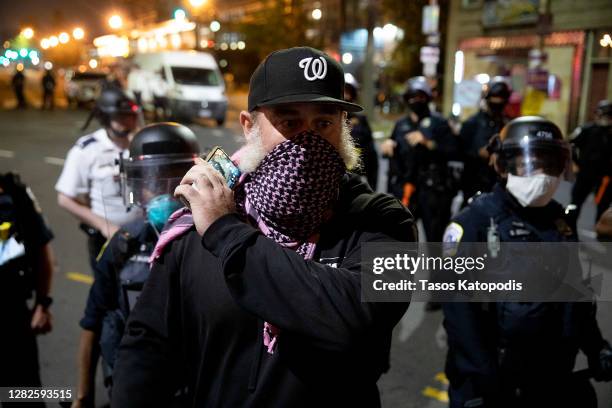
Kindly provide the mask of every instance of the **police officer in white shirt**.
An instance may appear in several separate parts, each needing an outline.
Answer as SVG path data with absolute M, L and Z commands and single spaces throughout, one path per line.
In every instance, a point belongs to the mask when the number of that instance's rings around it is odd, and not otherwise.
M 129 135 L 137 130 L 140 120 L 140 108 L 119 88 L 107 88 L 102 91 L 91 114 L 84 127 L 85 129 L 94 117 L 99 121 L 102 127 L 94 132 L 81 137 L 69 151 L 61 174 L 55 187 L 58 194 L 58 204 L 81 221 L 81 228 L 89 235 L 89 248 L 90 263 L 94 264 L 96 257 L 105 241 L 122 225 L 137 218 L 140 214 L 135 210 L 128 211 L 123 203 L 120 191 L 118 161 L 119 155 L 126 154 L 129 143 Z

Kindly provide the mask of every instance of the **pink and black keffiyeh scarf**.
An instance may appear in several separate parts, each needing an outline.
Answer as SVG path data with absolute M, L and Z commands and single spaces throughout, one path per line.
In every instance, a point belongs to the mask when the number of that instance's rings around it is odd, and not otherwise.
M 238 212 L 265 235 L 280 245 L 294 250 L 306 259 L 312 259 L 315 250 L 318 230 L 337 198 L 340 181 L 345 171 L 344 163 L 338 152 L 331 144 L 316 133 L 308 131 L 299 134 L 275 147 L 262 161 L 254 172 L 243 176 L 235 192 L 235 196 Z M 151 262 L 158 258 L 167 244 L 190 229 L 194 222 L 189 209 L 183 208 L 172 215 L 160 237 L 151 257 Z M 280 331 L 276 327 L 265 321 L 263 333 L 265 346 L 270 354 L 274 352 Z

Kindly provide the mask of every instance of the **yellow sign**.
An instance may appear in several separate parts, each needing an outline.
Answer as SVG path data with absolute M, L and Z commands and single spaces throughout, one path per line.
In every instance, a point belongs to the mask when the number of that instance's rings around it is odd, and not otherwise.
M 542 107 L 546 99 L 546 93 L 542 91 L 537 90 L 533 88 L 529 87 L 522 102 L 521 107 L 521 115 L 523 116 L 536 115 L 540 115 Z

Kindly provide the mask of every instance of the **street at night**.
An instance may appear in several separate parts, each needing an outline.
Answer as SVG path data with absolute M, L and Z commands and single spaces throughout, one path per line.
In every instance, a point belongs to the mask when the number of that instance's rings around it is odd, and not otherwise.
M 395 408 L 608 408 L 612 406 L 612 130 L 612 10 L 605 0 L 582 3 L 565 0 L 476 1 L 322 0 L 174 0 L 87 2 L 25 0 L 23 6 L 2 2 L 0 14 L 12 18 L 0 31 L 0 257 L 0 406 L 37 406 L 83 408 L 244 406 L 251 407 L 352 406 Z M 480 276 L 450 268 L 452 277 L 497 282 L 499 270 L 515 282 L 534 272 L 543 284 L 520 299 L 489 293 L 486 301 L 431 292 L 398 295 L 400 282 L 442 284 L 427 263 L 400 280 L 402 268 L 374 251 L 416 243 L 418 251 L 434 243 L 414 258 L 472 260 L 468 244 L 482 242 L 488 264 Z M 388 297 L 370 297 L 365 286 L 372 277 L 385 282 Z M 531 248 L 562 243 L 573 249 L 547 258 Z M 45 390 L 71 391 L 68 397 L 25 397 Z M 587 297 L 567 282 L 580 270 Z M 545 291 L 549 284 L 561 289 L 559 299 Z M 9 172 L 19 175 L 22 185 L 5 176 Z M 197 160 L 217 146 L 223 150 Z

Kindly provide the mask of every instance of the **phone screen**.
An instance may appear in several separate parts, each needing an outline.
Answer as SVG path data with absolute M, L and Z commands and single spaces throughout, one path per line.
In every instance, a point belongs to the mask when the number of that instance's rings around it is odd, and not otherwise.
M 211 164 L 224 178 L 229 188 L 232 189 L 236 186 L 241 175 L 241 172 L 237 166 L 233 163 L 228 155 L 221 148 L 217 146 L 208 154 L 205 160 Z
M 205 160 L 213 166 L 224 178 L 229 188 L 233 189 L 238 182 L 241 175 L 240 169 L 233 163 L 228 155 L 219 146 L 215 146 L 205 158 Z M 184 205 L 188 208 L 190 208 L 189 202 L 183 197 L 179 195 L 179 198 Z

